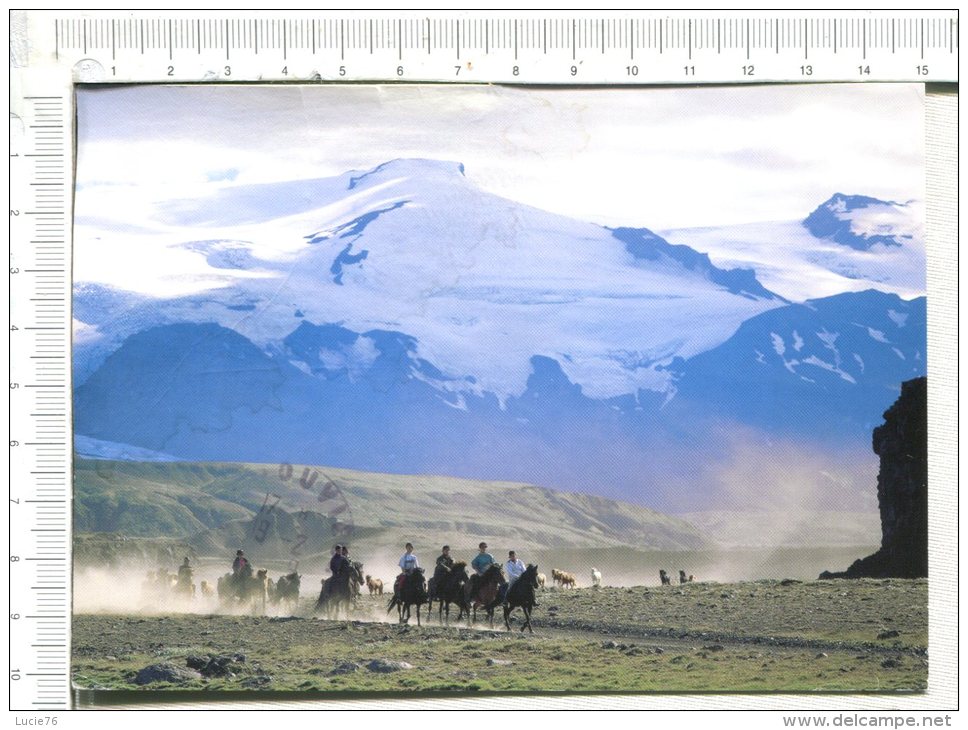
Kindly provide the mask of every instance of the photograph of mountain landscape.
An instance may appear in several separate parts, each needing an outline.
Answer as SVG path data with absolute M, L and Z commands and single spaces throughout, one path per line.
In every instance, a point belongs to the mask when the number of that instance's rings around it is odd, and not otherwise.
M 904 461 L 904 478 L 923 481 L 900 519 L 887 472 L 895 446 L 919 453 L 927 355 L 923 87 L 899 84 L 692 88 L 565 89 L 400 85 L 83 87 L 79 92 L 74 250 L 75 686 L 88 690 L 466 691 L 921 690 L 927 680 L 927 573 L 876 559 L 855 576 L 838 573 L 867 555 L 918 551 L 926 478 Z M 511 549 L 535 570 L 534 636 L 526 642 L 506 640 L 502 604 L 460 592 L 447 627 L 434 594 L 450 578 L 433 565 L 444 544 L 469 567 L 482 541 L 501 565 Z M 407 542 L 425 569 L 421 642 L 390 601 Z M 340 573 L 330 560 L 336 543 L 349 547 L 348 602 L 325 607 Z M 242 553 L 257 571 L 258 598 L 233 588 Z M 211 617 L 252 622 L 246 641 Z M 512 609 L 506 626 L 519 637 L 523 616 Z

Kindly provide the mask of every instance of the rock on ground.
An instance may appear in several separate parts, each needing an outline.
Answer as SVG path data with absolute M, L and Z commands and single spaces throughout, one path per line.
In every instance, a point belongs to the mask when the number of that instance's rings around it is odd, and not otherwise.
M 167 663 L 161 663 L 148 666 L 138 671 L 133 680 L 134 684 L 144 685 L 156 682 L 181 683 L 201 678 L 201 674 L 196 671 Z
M 369 662 L 366 666 L 369 671 L 381 673 L 386 673 L 412 669 L 413 665 L 409 664 L 408 662 L 382 659 L 376 659 Z

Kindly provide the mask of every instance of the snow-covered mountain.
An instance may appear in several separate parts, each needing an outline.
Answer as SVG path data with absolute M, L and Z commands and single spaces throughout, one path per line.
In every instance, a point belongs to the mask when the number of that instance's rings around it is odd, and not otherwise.
M 669 378 L 658 366 L 675 355 L 688 357 L 725 341 L 745 319 L 784 303 L 758 283 L 752 272 L 723 271 L 687 247 L 646 245 L 650 231 L 613 230 L 532 209 L 481 191 L 465 179 L 460 164 L 423 160 L 397 160 L 365 173 L 348 173 L 340 178 L 231 188 L 210 199 L 176 201 L 165 206 L 160 217 L 166 225 L 189 226 L 201 239 L 175 245 L 206 261 L 212 276 L 223 276 L 224 285 L 187 296 L 164 298 L 128 295 L 82 283 L 75 292 L 77 318 L 85 335 L 77 343 L 75 374 L 80 383 L 125 337 L 149 326 L 182 322 L 214 322 L 236 331 L 267 351 L 278 345 L 303 319 L 314 323 L 337 322 L 355 330 L 386 329 L 404 332 L 418 340 L 419 354 L 452 377 L 474 379 L 474 391 L 494 393 L 501 400 L 524 391 L 533 355 L 557 358 L 565 372 L 588 393 L 606 398 L 642 388 L 663 389 Z
M 801 221 L 759 222 L 736 226 L 681 229 L 660 232 L 667 240 L 707 252 L 717 266 L 751 268 L 767 288 L 793 301 L 797 301 L 871 289 L 896 293 L 907 299 L 926 294 L 926 264 L 923 205 L 917 202 L 895 203 L 864 196 L 836 193 Z
M 674 484 L 691 484 L 701 494 L 695 475 L 726 452 L 718 435 L 741 426 L 761 435 L 863 451 L 880 414 L 896 397 L 901 380 L 925 373 L 924 298 L 911 300 L 868 286 L 856 293 L 804 298 L 778 294 L 748 266 L 726 266 L 713 250 L 670 241 L 646 228 L 607 228 L 536 210 L 483 192 L 468 181 L 458 163 L 399 160 L 337 178 L 226 188 L 209 199 L 170 201 L 145 226 L 167 251 L 191 257 L 194 287 L 182 281 L 166 297 L 133 282 L 129 290 L 79 280 L 75 290 L 75 428 L 84 437 L 191 460 L 314 463 L 377 471 L 518 480 L 653 503 Z M 107 245 L 112 232 L 94 223 L 78 226 L 79 247 Z M 836 246 L 847 255 L 874 254 L 813 237 L 813 247 Z M 145 271 L 138 282 L 166 273 Z

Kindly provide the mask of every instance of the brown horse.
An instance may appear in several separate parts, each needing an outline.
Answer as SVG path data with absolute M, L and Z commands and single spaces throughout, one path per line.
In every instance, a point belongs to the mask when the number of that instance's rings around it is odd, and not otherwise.
M 500 600 L 500 589 L 504 582 L 501 566 L 495 562 L 489 566 L 476 583 L 476 590 L 472 582 L 468 582 L 465 587 L 465 600 L 467 605 L 473 612 L 473 616 L 468 612 L 469 624 L 476 621 L 477 607 L 483 607 L 493 629 L 494 611 Z
M 577 588 L 577 580 L 573 574 L 565 572 L 561 572 L 559 580 L 562 588 L 568 587 L 573 588 Z
M 383 583 L 381 579 L 374 578 L 369 575 L 365 575 L 365 581 L 370 595 L 383 595 Z
M 280 577 L 275 586 L 272 596 L 273 603 L 277 603 L 282 602 L 286 610 L 293 612 L 298 605 L 301 576 L 296 572 L 291 573 Z
M 223 604 L 232 605 L 251 608 L 252 612 L 264 614 L 269 595 L 268 589 L 269 581 L 266 569 L 261 569 L 254 575 L 244 573 L 237 575 L 228 572 L 217 580 L 217 589 L 219 597 Z

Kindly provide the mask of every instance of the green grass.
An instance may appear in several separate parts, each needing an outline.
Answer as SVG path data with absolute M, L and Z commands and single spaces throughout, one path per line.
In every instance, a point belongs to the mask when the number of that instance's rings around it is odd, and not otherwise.
M 246 682 L 263 675 L 271 677 L 264 689 L 289 692 L 605 692 L 816 692 L 921 691 L 927 686 L 927 663 L 922 652 L 899 646 L 879 648 L 869 642 L 857 646 L 844 641 L 823 647 L 753 645 L 739 641 L 721 642 L 699 636 L 683 639 L 653 638 L 611 639 L 599 631 L 554 632 L 540 626 L 536 635 L 432 626 L 408 627 L 386 624 L 323 621 L 310 619 L 275 621 L 266 618 L 187 615 L 166 617 L 76 616 L 74 626 L 74 682 L 80 688 L 153 691 L 160 690 L 249 691 Z M 157 683 L 140 687 L 131 681 L 136 670 L 164 661 L 183 668 L 188 655 L 228 654 L 243 652 L 247 661 L 233 665 L 236 677 L 194 680 L 172 685 Z M 367 670 L 366 665 L 373 659 L 406 661 L 414 668 L 385 674 Z M 355 671 L 340 675 L 333 670 L 347 661 L 361 666 Z

